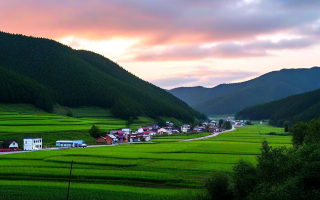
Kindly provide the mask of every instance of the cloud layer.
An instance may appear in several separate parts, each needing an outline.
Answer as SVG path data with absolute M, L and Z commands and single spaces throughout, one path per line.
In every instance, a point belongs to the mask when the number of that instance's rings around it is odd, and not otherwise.
M 199 61 L 197 66 L 202 65 L 202 60 L 213 59 L 219 60 L 228 59 L 267 58 L 271 56 L 278 56 L 279 52 L 309 49 L 318 45 L 320 40 L 320 0 L 314 0 L 214 0 L 127 0 L 58 0 L 54 1 L 46 0 L 12 0 L 8 1 L 0 0 L 0 23 L 1 31 L 17 33 L 60 40 L 67 37 L 74 38 L 68 45 L 76 47 L 86 48 L 103 53 L 112 51 L 114 40 L 133 41 L 131 45 L 121 44 L 122 49 L 117 49 L 119 61 L 125 64 L 135 62 L 154 62 L 173 61 L 177 62 L 194 61 Z M 198 83 L 197 79 L 205 80 L 190 74 L 189 79 L 176 76 L 171 79 L 167 77 L 166 81 L 154 80 L 158 85 L 163 86 L 170 82 L 179 84 Z M 101 50 L 101 44 L 109 45 L 106 52 Z M 236 80 L 237 76 L 229 76 L 231 81 Z M 95 48 L 93 44 L 100 42 L 99 48 Z M 243 73 L 242 77 L 250 75 Z
M 256 77 L 261 74 L 254 72 L 240 70 L 234 71 L 236 70 L 217 70 L 212 67 L 203 66 L 199 66 L 191 70 L 183 72 L 182 73 L 172 74 L 166 77 L 162 77 L 158 79 L 151 80 L 150 82 L 156 85 L 161 85 L 166 88 L 172 88 L 184 86 L 201 86 L 208 87 L 216 85 L 223 83 L 238 82 L 243 81 L 244 79 Z

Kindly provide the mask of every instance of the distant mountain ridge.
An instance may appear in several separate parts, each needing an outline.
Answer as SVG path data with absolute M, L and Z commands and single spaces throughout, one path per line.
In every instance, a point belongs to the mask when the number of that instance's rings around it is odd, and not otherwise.
M 270 119 L 269 124 L 277 126 L 283 126 L 284 121 L 289 121 L 292 125 L 300 121 L 308 121 L 312 119 L 320 117 L 320 89 L 318 89 L 313 91 L 304 93 L 297 95 L 293 95 L 280 100 L 274 101 L 267 103 L 249 107 L 237 112 L 235 117 L 238 119 L 261 120 L 262 119 Z
M 314 67 L 309 69 L 283 69 L 279 71 L 273 71 L 251 80 L 239 83 L 225 84 L 221 84 L 213 88 L 195 87 L 187 87 L 177 88 L 170 90 L 170 93 L 181 99 L 197 110 L 206 114 L 232 114 L 249 106 L 268 102 L 286 97 L 292 95 L 310 91 L 320 88 L 320 67 Z
M 52 40 L 40 38 L 29 37 L 21 35 L 0 32 L 0 71 L 2 74 L 0 81 L 0 93 L 4 95 L 0 99 L 0 103 L 32 103 L 48 111 L 52 110 L 55 104 L 72 107 L 85 106 L 98 106 L 106 108 L 110 108 L 115 116 L 126 119 L 130 117 L 147 116 L 152 118 L 163 117 L 174 117 L 181 120 L 193 122 L 194 118 L 206 117 L 189 107 L 187 104 L 166 91 L 139 78 L 128 72 L 117 64 L 102 56 L 92 52 L 81 50 L 76 50 Z

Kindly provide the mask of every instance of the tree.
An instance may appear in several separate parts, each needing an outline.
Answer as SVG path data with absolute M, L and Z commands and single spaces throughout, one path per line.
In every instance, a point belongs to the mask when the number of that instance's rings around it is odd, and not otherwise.
M 160 116 L 157 120 L 157 125 L 161 127 L 165 127 L 166 125 L 166 121 L 161 117 Z
M 221 133 L 221 131 L 224 121 L 225 120 L 221 119 L 219 121 L 219 130 Z
M 200 122 L 199 120 L 195 118 L 194 121 L 193 125 L 196 126 L 198 126 Z
M 225 129 L 228 130 L 232 129 L 232 125 L 230 121 L 226 121 L 225 124 Z
M 206 125 L 205 128 L 205 132 L 209 132 L 210 130 L 210 125 Z
M 233 180 L 232 186 L 232 190 L 234 195 L 236 199 L 242 199 L 246 197 L 252 192 L 253 192 L 255 187 L 257 184 L 257 172 L 255 168 L 250 162 L 242 160 L 240 160 L 233 168 L 232 180 Z
M 126 126 L 127 124 L 127 126 L 129 129 L 132 123 L 133 125 L 134 120 L 133 116 L 132 118 L 131 116 L 127 121 Z
M 223 200 L 233 199 L 231 190 L 230 189 L 229 185 L 230 177 L 226 174 L 223 172 L 215 171 L 212 176 L 205 180 L 204 187 L 206 188 L 207 192 L 207 197 L 208 199 Z
M 89 131 L 90 136 L 96 138 L 97 138 L 101 135 L 100 130 L 99 128 L 94 125 L 92 125 L 91 129 Z
M 320 118 L 318 119 L 314 119 L 307 123 L 305 122 L 300 122 L 295 125 L 292 129 L 292 141 L 294 146 L 298 148 L 298 147 L 303 145 L 304 144 L 319 144 L 320 142 Z
M 289 126 L 290 122 L 289 121 L 285 121 L 284 124 L 284 131 L 287 132 L 289 131 Z

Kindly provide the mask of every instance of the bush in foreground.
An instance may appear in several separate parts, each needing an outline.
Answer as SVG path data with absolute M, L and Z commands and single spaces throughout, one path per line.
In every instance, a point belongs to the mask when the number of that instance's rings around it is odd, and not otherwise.
M 291 148 L 283 147 L 271 148 L 265 140 L 262 144 L 261 153 L 257 159 L 257 166 L 254 166 L 250 163 L 245 161 L 241 161 L 234 166 L 232 175 L 228 177 L 228 175 L 221 173 L 217 175 L 216 173 L 206 182 L 205 187 L 209 195 L 204 198 L 213 199 L 259 199 L 263 200 L 268 199 L 272 200 L 283 199 L 320 199 L 320 144 L 307 144 L 303 145 L 299 148 Z

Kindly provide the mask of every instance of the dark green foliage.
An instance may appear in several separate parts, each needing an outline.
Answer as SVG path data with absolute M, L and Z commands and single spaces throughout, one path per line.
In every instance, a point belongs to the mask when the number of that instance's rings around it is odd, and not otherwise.
M 161 127 L 165 127 L 166 126 L 166 122 L 162 117 L 158 117 L 157 121 L 157 125 Z
M 319 76 L 320 72 L 320 68 L 316 67 L 309 69 L 285 69 L 278 71 L 274 71 L 263 75 L 257 78 L 241 83 L 225 84 L 221 84 L 213 88 L 195 87 L 185 88 L 187 87 L 171 89 L 170 92 L 190 105 L 197 110 L 206 114 L 233 114 L 249 106 L 268 102 L 287 97 L 292 95 L 310 91 L 320 88 L 320 81 Z M 267 117 L 263 117 L 259 119 L 270 119 Z M 268 113 L 274 113 L 271 111 L 265 111 Z
M 229 176 L 223 172 L 215 171 L 212 176 L 207 179 L 204 184 L 204 186 L 207 191 L 207 195 L 205 198 L 209 199 L 220 200 L 226 200 L 233 199 L 232 196 L 232 192 L 230 191 L 229 182 Z
M 253 192 L 257 183 L 256 176 L 257 178 L 257 173 L 255 168 L 251 163 L 246 161 L 241 160 L 233 167 L 234 172 L 232 176 L 232 183 L 231 185 L 233 193 L 235 199 L 241 199 L 245 198 L 252 192 Z
M 294 146 L 298 148 L 304 144 L 320 144 L 320 118 L 312 120 L 311 121 L 307 123 L 305 122 L 300 122 L 295 125 L 292 129 L 292 141 Z
M 69 117 L 73 117 L 73 114 L 71 111 L 67 112 L 66 116 L 67 115 Z
M 225 124 L 225 129 L 228 130 L 232 129 L 232 125 L 230 121 L 226 121 Z
M 27 77 L 18 74 L 12 71 L 0 67 L 0 93 L 1 91 L 0 99 L 0 103 L 28 103 L 33 104 L 41 108 L 46 111 L 50 112 L 55 102 L 54 98 L 53 91 L 43 86 L 37 82 Z
M 261 153 L 257 159 L 258 162 L 256 167 L 249 162 L 241 161 L 235 165 L 229 184 L 224 187 L 229 188 L 234 199 L 271 200 L 294 199 L 320 199 L 320 147 L 319 142 L 314 143 L 314 139 L 312 143 L 305 144 L 299 148 L 291 148 L 283 147 L 271 148 L 265 140 L 262 144 Z M 224 180 L 220 180 L 221 185 L 225 185 L 226 181 Z M 225 191 L 221 191 L 220 195 L 225 194 Z M 219 185 L 217 182 L 215 185 Z
M 249 120 L 248 120 L 244 123 L 247 125 L 253 125 L 251 121 Z
M 209 132 L 210 128 L 210 125 L 206 125 L 208 126 L 205 126 L 205 132 Z
M 284 124 L 284 131 L 287 132 L 289 131 L 289 127 L 290 123 L 289 121 L 285 121 Z
M 219 123 L 219 127 L 223 127 L 222 126 L 224 122 L 224 120 L 222 119 L 220 119 L 218 125 Z
M 97 126 L 93 125 L 92 125 L 91 129 L 89 131 L 90 136 L 94 138 L 97 138 L 101 136 L 101 134 L 100 130 Z
M 270 119 L 269 124 L 275 126 L 284 126 L 284 122 L 290 121 L 290 125 L 294 125 L 296 123 L 300 121 L 309 121 L 312 119 L 320 117 L 320 89 L 314 91 L 292 96 L 276 101 L 268 103 L 250 107 L 240 111 L 235 115 L 236 119 L 246 118 L 251 120 Z
M 127 122 L 126 124 L 129 129 L 131 125 L 132 123 L 133 125 L 134 119 L 133 117 L 130 117 Z
M 193 126 L 194 127 L 199 125 L 200 123 L 201 122 L 197 119 L 194 119 Z
M 147 116 L 152 118 L 163 117 L 173 117 L 188 122 L 192 122 L 195 118 L 207 118 L 195 111 L 185 103 L 164 90 L 140 79 L 110 60 L 100 55 L 91 52 L 80 50 L 74 50 L 66 46 L 52 40 L 22 36 L 0 32 L 0 62 L 1 70 L 7 69 L 6 75 L 0 74 L 4 77 L 0 92 L 7 95 L 2 97 L 0 103 L 32 103 L 47 110 L 51 110 L 56 102 L 61 105 L 70 107 L 89 106 L 97 106 L 106 108 L 110 108 L 115 116 L 125 119 L 134 118 L 138 116 Z M 19 77 L 14 79 L 9 77 Z M 8 85 L 10 89 L 6 89 Z
M 292 133 L 290 132 L 282 133 L 270 132 L 269 135 L 273 135 L 284 136 L 292 135 Z

